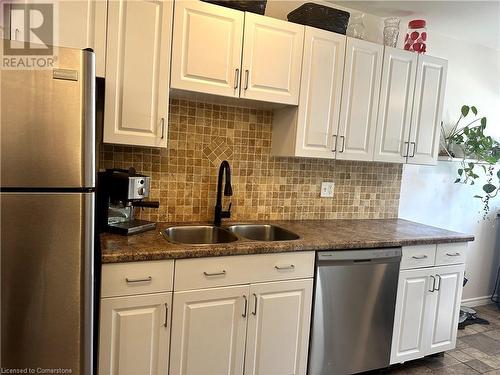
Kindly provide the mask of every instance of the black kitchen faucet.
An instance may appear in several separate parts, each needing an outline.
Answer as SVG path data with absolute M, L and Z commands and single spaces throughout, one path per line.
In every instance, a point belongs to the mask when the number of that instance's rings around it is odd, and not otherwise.
M 222 181 L 225 173 L 225 177 L 224 196 L 232 196 L 231 178 L 231 174 L 230 167 L 228 161 L 224 160 L 221 164 L 219 169 L 217 187 L 217 199 L 215 208 L 214 223 L 215 226 L 221 226 L 221 218 L 230 218 L 230 212 L 232 203 L 230 203 L 227 211 L 223 211 L 222 206 Z

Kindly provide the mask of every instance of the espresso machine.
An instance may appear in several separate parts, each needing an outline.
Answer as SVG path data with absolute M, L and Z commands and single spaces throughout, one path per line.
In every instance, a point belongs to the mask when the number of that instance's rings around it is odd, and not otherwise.
M 159 202 L 153 201 L 144 201 L 144 198 L 149 197 L 150 181 L 150 177 L 136 173 L 134 167 L 128 170 L 122 169 L 108 169 L 98 173 L 97 200 L 97 225 L 99 232 L 110 232 L 125 235 L 130 235 L 139 233 L 150 230 L 155 229 L 156 223 L 144 220 L 137 219 L 133 216 L 136 208 L 159 208 Z

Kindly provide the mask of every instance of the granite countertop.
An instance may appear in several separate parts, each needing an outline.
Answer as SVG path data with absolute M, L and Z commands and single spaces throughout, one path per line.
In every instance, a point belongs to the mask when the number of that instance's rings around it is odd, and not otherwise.
M 300 236 L 299 240 L 270 242 L 243 240 L 230 243 L 203 245 L 185 245 L 170 243 L 160 234 L 161 230 L 174 225 L 206 224 L 208 223 L 158 223 L 157 229 L 128 237 L 109 233 L 101 234 L 102 263 L 109 263 L 154 260 L 253 254 L 300 251 L 332 250 L 391 247 L 423 244 L 474 241 L 474 236 L 459 233 L 400 219 L 353 219 L 351 220 L 308 220 L 286 221 L 266 221 L 265 223 L 277 225 L 296 233 Z M 223 227 L 233 223 L 224 222 Z

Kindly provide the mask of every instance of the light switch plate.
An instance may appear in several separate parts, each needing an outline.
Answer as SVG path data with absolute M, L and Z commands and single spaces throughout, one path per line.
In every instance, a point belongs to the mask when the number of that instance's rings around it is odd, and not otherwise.
M 321 189 L 320 196 L 323 197 L 333 197 L 334 193 L 334 182 L 322 182 L 321 185 Z

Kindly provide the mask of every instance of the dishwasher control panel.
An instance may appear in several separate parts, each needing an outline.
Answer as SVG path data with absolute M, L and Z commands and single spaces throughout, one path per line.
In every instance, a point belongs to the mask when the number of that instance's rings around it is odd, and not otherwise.
M 343 260 L 350 261 L 361 260 L 378 259 L 385 258 L 402 257 L 402 251 L 400 247 L 396 248 L 388 248 L 366 249 L 362 249 L 331 251 L 317 251 L 317 259 L 321 261 L 322 260 Z

